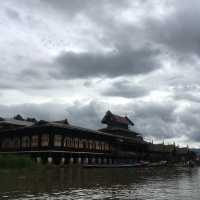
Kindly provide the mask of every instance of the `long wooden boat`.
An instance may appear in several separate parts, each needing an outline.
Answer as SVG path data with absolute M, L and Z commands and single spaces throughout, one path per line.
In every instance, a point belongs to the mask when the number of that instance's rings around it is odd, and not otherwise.
M 165 166 L 167 165 L 167 161 L 161 161 L 159 162 L 155 162 L 151 163 L 147 162 L 142 162 L 131 164 L 83 164 L 82 167 L 85 168 L 133 168 L 148 167 L 156 167 Z
M 82 167 L 85 168 L 133 168 L 138 167 L 142 167 L 145 165 L 142 163 L 136 163 L 134 164 L 83 164 Z
M 148 167 L 155 167 L 166 166 L 167 165 L 167 161 L 159 161 L 161 162 L 156 162 L 150 163 L 149 162 Z

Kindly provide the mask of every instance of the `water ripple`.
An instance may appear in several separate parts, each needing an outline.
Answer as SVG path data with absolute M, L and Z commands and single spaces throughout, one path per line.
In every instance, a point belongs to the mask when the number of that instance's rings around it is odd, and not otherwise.
M 191 169 L 185 168 L 173 168 L 141 169 L 83 169 L 79 168 L 75 169 L 71 168 L 66 168 L 62 169 L 56 168 L 50 169 L 40 169 L 33 171 L 29 170 L 9 171 L 0 171 L 0 199 L 5 200 L 11 199 L 18 200 L 41 200 L 45 199 L 56 200 L 74 200 L 103 199 L 107 200 L 114 199 L 122 199 L 126 200 L 130 199 L 137 200 L 148 200 L 152 199 L 157 200 L 189 200 L 187 199 L 199 200 L 200 192 L 200 168 L 195 168 Z

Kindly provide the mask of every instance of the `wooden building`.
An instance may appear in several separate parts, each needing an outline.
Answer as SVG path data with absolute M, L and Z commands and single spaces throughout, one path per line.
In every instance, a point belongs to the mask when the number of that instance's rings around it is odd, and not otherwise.
M 93 130 L 76 126 L 69 124 L 67 119 L 61 121 L 51 122 L 41 121 L 18 127 L 13 127 L 10 129 L 5 129 L 1 131 L 0 138 L 0 154 L 26 154 L 30 155 L 39 162 L 50 163 L 63 163 L 61 164 L 70 163 L 96 163 L 100 164 L 102 163 L 106 164 L 117 163 L 133 163 L 139 160 L 148 160 L 151 154 L 159 154 L 162 158 L 163 153 L 167 153 L 171 154 L 170 150 L 160 151 L 160 148 L 157 148 L 151 144 L 143 140 L 142 136 L 134 131 L 130 130 L 129 125 L 134 126 L 133 122 L 127 117 L 123 117 L 115 115 L 108 111 L 102 120 L 102 123 L 107 124 L 107 127 L 99 130 Z M 163 147 L 162 147 L 164 149 L 168 149 Z
M 130 126 L 134 126 L 134 124 L 127 116 L 123 117 L 118 115 L 113 114 L 111 111 L 107 111 L 101 122 L 107 125 L 107 127 L 99 130 L 100 131 L 112 134 L 113 135 L 127 137 L 133 139 L 138 140 L 138 141 L 143 143 L 144 142 L 142 137 L 139 133 L 133 132 L 135 131 L 130 130 Z
M 34 124 L 34 120 L 33 122 L 30 118 L 27 120 L 18 119 L 18 116 L 13 117 L 15 118 L 4 118 L 0 117 L 0 132 L 3 131 L 8 130 L 15 129 L 23 127 L 28 127 L 33 125 Z

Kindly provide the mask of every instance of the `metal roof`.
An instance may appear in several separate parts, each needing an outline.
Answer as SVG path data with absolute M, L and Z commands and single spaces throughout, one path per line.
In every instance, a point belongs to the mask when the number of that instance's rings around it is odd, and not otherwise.
M 3 124 L 9 124 L 19 126 L 26 126 L 24 127 L 32 126 L 34 123 L 33 122 L 18 120 L 11 118 L 5 118 L 4 120 L 0 121 L 0 125 Z
M 96 135 L 109 137 L 114 139 L 115 141 L 116 139 L 118 140 L 120 139 L 124 141 L 128 140 L 133 142 L 137 142 L 146 143 L 143 139 L 142 141 L 134 137 L 119 135 L 108 133 L 102 131 L 94 130 L 77 126 L 70 125 L 65 123 L 57 122 L 48 122 L 41 124 L 36 124 L 31 122 L 23 121 L 12 119 L 5 119 L 5 120 L 0 122 L 0 124 L 3 123 L 5 123 L 17 125 L 20 127 L 18 129 L 16 126 L 16 128 L 8 130 L 5 130 L 1 131 L 1 134 L 5 134 L 9 133 L 10 134 L 15 131 L 19 131 L 25 129 L 30 129 L 42 127 L 56 127 L 71 130 L 75 130 Z

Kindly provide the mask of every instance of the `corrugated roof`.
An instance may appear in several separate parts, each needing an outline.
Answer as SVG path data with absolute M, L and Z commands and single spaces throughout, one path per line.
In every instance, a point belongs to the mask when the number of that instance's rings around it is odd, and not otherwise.
M 27 121 L 18 120 L 11 118 L 6 118 L 2 121 L 0 121 L 0 124 L 9 124 L 19 126 L 27 126 L 25 127 L 31 126 L 35 123 Z
M 11 131 L 16 131 L 22 129 L 20 130 L 24 129 L 29 128 L 27 129 L 31 128 L 46 127 L 50 126 L 48 127 L 52 127 L 51 126 L 55 127 L 67 129 L 75 130 L 91 133 L 97 135 L 99 135 L 115 138 L 126 140 L 126 139 L 135 141 L 136 138 L 129 137 L 118 135 L 113 134 L 100 131 L 76 126 L 64 124 L 65 123 L 47 122 L 49 123 L 39 125 L 37 124 L 31 125 L 33 126 L 27 126 L 20 128 L 13 129 L 9 131 L 10 130 L 6 130 L 2 132 L 6 134 L 7 132 L 11 133 Z M 140 142 L 145 142 L 143 141 L 142 141 Z
M 54 122 L 50 122 L 44 125 L 45 126 L 52 126 L 56 127 L 65 128 L 73 130 L 78 130 L 87 132 L 98 135 L 106 136 L 110 137 L 115 138 L 126 140 L 126 139 L 134 141 L 137 141 L 143 143 L 147 143 L 143 140 L 141 140 L 136 137 L 127 136 L 119 135 L 108 133 L 98 130 L 94 130 L 86 128 L 70 125 L 59 123 Z

